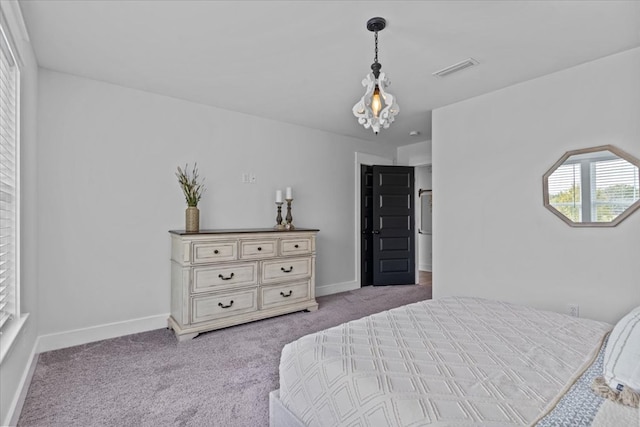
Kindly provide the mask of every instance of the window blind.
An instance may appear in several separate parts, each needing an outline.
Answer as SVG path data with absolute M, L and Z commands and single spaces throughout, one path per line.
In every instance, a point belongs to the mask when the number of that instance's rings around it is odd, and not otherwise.
M 591 163 L 591 191 L 592 209 L 591 216 L 593 221 L 600 222 L 607 222 L 612 220 L 622 213 L 638 199 L 640 189 L 638 168 L 632 164 L 623 159 L 617 159 L 612 160 L 596 161 Z
M 13 316 L 19 316 L 17 257 L 18 197 L 18 103 L 18 70 L 14 56 L 11 51 L 7 36 L 0 24 L 0 333 Z
M 548 180 L 549 201 L 556 209 L 575 222 L 581 222 L 582 199 L 581 194 L 581 168 L 579 163 L 571 163 L 559 166 L 551 175 Z
M 639 167 L 609 152 L 608 154 L 578 159 L 571 162 L 566 162 L 560 166 L 549 176 L 548 183 L 549 201 L 551 205 L 568 218 L 575 222 L 611 222 L 637 201 L 640 197 L 640 186 Z

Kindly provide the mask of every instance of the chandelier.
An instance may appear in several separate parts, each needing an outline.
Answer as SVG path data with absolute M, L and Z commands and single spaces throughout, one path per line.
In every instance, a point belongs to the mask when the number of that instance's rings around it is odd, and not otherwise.
M 367 30 L 374 32 L 375 48 L 374 62 L 371 66 L 372 72 L 366 75 L 361 84 L 365 87 L 365 94 L 353 107 L 353 113 L 358 119 L 359 124 L 363 125 L 366 129 L 371 128 L 375 134 L 379 133 L 381 127 L 386 129 L 394 121 L 395 117 L 399 112 L 399 107 L 393 95 L 386 91 L 390 83 L 384 72 L 380 72 L 382 66 L 378 61 L 378 32 L 383 30 L 386 25 L 386 19 L 379 17 L 374 17 L 367 21 Z

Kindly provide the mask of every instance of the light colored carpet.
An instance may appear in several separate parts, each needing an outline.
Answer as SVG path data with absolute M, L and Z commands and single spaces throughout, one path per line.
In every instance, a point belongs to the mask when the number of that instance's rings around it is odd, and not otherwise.
M 278 388 L 278 367 L 281 350 L 285 344 L 307 334 L 405 304 L 431 298 L 431 286 L 408 286 L 367 287 L 353 291 L 317 298 L 321 308 L 315 312 L 300 312 L 202 334 L 192 341 L 179 344 L 170 330 L 162 329 L 45 353 L 40 355 L 19 421 L 17 426 L 268 426 L 268 392 Z

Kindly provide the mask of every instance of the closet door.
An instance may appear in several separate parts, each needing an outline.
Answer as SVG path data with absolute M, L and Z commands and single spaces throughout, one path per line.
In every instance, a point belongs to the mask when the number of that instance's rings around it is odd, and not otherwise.
M 372 170 L 372 231 L 373 261 L 372 265 L 373 285 L 415 284 L 415 270 L 414 195 L 414 168 L 402 166 L 383 166 L 373 165 Z
M 360 220 L 361 228 L 361 286 L 373 285 L 373 236 L 372 232 L 373 218 L 373 167 L 370 165 L 361 165 L 361 216 Z

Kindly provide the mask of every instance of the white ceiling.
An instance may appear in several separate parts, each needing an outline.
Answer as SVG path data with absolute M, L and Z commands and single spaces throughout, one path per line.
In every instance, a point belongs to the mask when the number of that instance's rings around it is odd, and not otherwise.
M 72 74 L 348 136 L 391 144 L 397 146 L 430 139 L 432 109 L 635 47 L 640 46 L 640 1 L 241 1 L 23 0 L 19 1 L 40 66 Z M 377 15 L 387 19 L 387 28 L 379 34 L 379 60 L 392 82 L 389 91 L 397 97 L 401 112 L 390 128 L 376 135 L 360 126 L 350 110 L 364 92 L 360 83 L 373 61 L 373 34 L 366 29 L 366 20 Z M 470 57 L 480 61 L 480 65 L 441 80 L 430 73 Z M 422 132 L 417 138 L 408 135 L 413 129 Z

